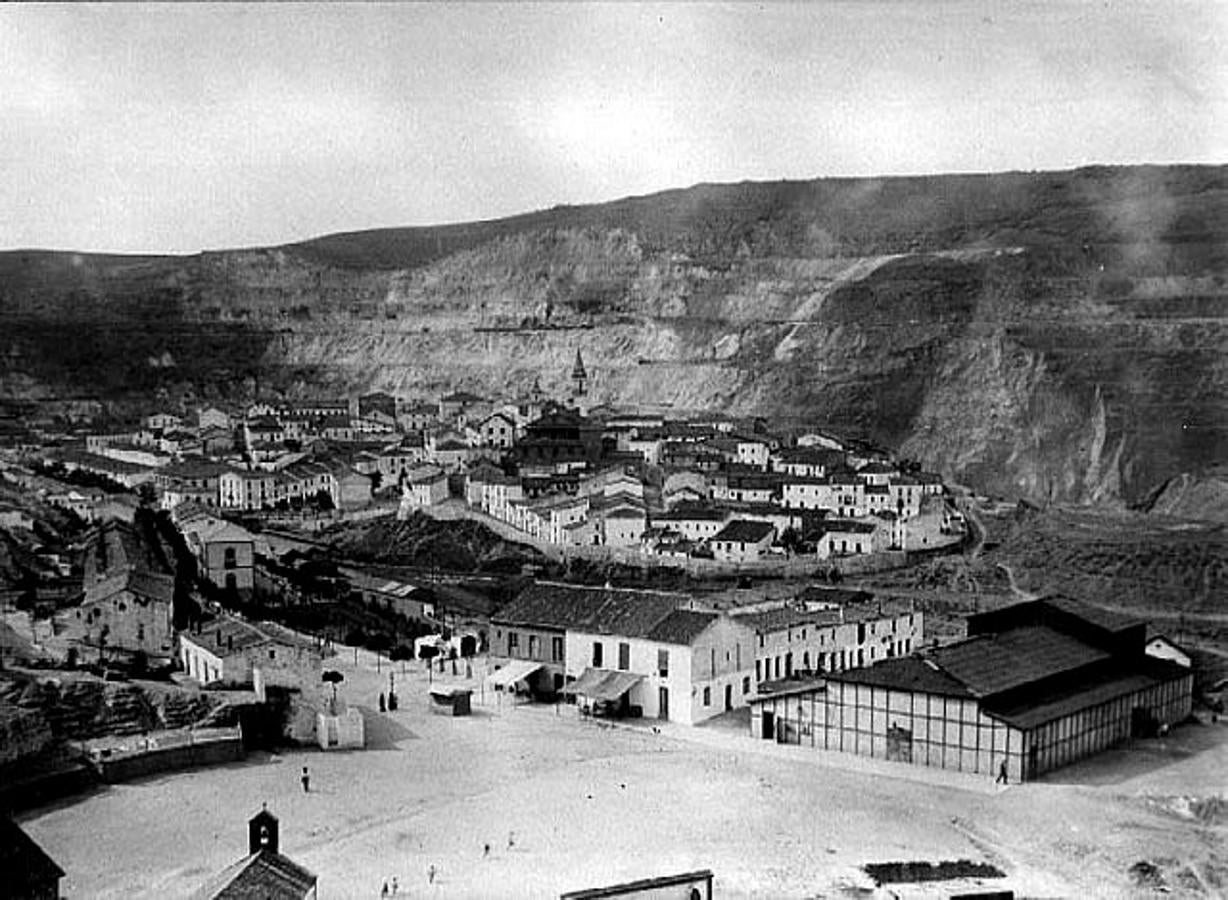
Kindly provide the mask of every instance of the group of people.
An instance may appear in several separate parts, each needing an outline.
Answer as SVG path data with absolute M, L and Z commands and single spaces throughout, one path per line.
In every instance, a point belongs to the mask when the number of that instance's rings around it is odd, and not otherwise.
M 389 880 L 384 881 L 381 890 L 380 898 L 385 898 L 398 895 L 399 887 L 398 877 L 394 876 Z M 441 873 L 440 867 L 433 863 L 427 869 L 428 884 L 433 885 Z M 513 849 L 516 844 L 515 831 L 509 831 L 507 841 L 508 850 Z M 492 847 L 490 843 L 486 841 L 483 845 L 483 858 L 489 858 Z

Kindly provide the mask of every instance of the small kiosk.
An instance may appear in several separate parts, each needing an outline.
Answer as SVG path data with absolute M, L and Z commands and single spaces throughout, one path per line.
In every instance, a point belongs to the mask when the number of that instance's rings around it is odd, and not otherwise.
M 448 716 L 469 716 L 471 711 L 471 699 L 472 689 L 456 686 L 434 686 L 430 689 L 431 713 Z

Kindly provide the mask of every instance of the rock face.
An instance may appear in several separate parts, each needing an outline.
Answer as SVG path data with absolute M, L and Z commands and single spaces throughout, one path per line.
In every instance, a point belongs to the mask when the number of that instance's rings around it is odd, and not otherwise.
M 384 389 L 420 397 L 455 388 L 506 395 L 533 385 L 563 394 L 577 347 L 584 353 L 594 403 L 767 414 L 868 437 L 981 490 L 1040 499 L 1137 503 L 1171 476 L 1203 469 L 1228 449 L 1228 167 L 1144 167 L 1066 172 L 704 186 L 596 206 L 559 208 L 495 222 L 338 235 L 280 248 L 173 258 L 96 257 L 32 252 L 0 253 L 0 315 L 13 325 L 0 338 L 0 388 L 27 396 L 90 389 L 133 396 L 245 397 L 257 392 L 324 393 Z

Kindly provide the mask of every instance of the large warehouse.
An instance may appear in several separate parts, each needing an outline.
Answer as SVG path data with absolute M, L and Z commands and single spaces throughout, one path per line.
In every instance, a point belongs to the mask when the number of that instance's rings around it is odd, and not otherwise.
M 1189 715 L 1192 703 L 1192 675 L 1187 667 L 1146 654 L 1146 624 L 1059 597 L 1050 597 L 968 617 L 966 638 L 955 643 L 808 681 L 767 683 L 752 700 L 751 729 L 756 737 L 918 764 L 998 776 L 1004 761 L 1011 782 L 1029 779 L 1133 737 L 1148 735 Z

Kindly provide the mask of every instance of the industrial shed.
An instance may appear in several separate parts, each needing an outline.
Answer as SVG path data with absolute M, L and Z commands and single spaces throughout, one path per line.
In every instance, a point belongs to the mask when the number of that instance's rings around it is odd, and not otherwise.
M 1055 596 L 968 617 L 968 637 L 950 645 L 830 675 L 821 682 L 768 684 L 752 701 L 751 730 L 757 737 L 997 777 L 1004 761 L 1010 781 L 1027 780 L 1133 737 L 1147 736 L 1190 715 L 1193 679 L 1188 668 L 1146 654 L 1146 625 Z

